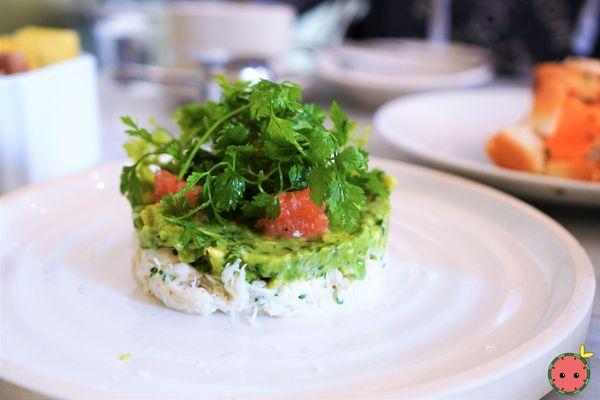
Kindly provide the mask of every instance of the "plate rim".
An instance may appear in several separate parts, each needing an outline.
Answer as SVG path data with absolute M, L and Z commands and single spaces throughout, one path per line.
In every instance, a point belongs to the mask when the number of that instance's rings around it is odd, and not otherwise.
M 408 92 L 419 92 L 439 88 L 450 88 L 474 86 L 480 85 L 491 80 L 494 74 L 489 58 L 489 53 L 485 49 L 475 46 L 456 42 L 452 42 L 441 46 L 458 51 L 463 51 L 473 58 L 477 58 L 479 62 L 475 65 L 455 72 L 445 73 L 425 81 L 414 82 L 402 77 L 388 78 L 384 80 L 377 76 L 370 73 L 342 67 L 334 60 L 337 47 L 329 47 L 319 51 L 317 59 L 317 71 L 320 76 L 329 81 L 345 87 L 351 87 L 389 92 L 403 91 Z M 435 45 L 422 40 L 406 38 L 394 40 L 425 47 Z M 343 42 L 339 47 L 352 46 L 352 41 Z M 374 39 L 388 41 L 389 38 Z
M 503 355 L 472 368 L 449 376 L 439 381 L 440 383 L 462 379 L 466 376 L 471 376 L 475 373 L 486 373 L 485 378 L 480 377 L 476 379 L 476 383 L 470 382 L 464 382 L 446 391 L 459 393 L 471 386 L 480 385 L 482 381 L 491 381 L 516 370 L 527 361 L 513 362 L 518 360 L 533 359 L 544 355 L 544 346 L 548 348 L 558 344 L 569 336 L 588 318 L 593 306 L 596 284 L 594 268 L 588 254 L 576 238 L 564 227 L 553 218 L 526 202 L 500 190 L 461 176 L 457 176 L 450 173 L 399 161 L 389 160 L 373 157 L 373 160 L 400 164 L 405 167 L 453 181 L 453 183 L 468 189 L 471 188 L 512 206 L 541 221 L 555 234 L 566 247 L 571 258 L 574 271 L 574 281 L 571 296 L 559 313 L 544 330 Z M 556 335 L 553 339 L 550 333 L 556 326 L 565 327 L 571 327 L 568 334 Z M 537 350 L 531 354 L 524 354 L 522 347 L 528 347 L 537 346 Z M 569 317 L 577 314 L 568 315 L 568 310 L 578 311 L 578 317 L 574 318 L 577 322 L 569 321 Z M 499 372 L 498 363 L 510 364 L 512 368 L 506 368 Z M 577 302 L 588 305 L 583 308 L 578 306 Z M 433 396 L 439 395 L 435 392 Z M 549 388 L 548 393 L 553 389 Z
M 394 99 L 381 106 L 375 113 L 373 120 L 374 129 L 398 149 L 411 156 L 415 157 L 420 161 L 452 171 L 456 171 L 478 177 L 490 177 L 507 182 L 512 181 L 543 187 L 551 186 L 564 189 L 581 191 L 594 194 L 600 194 L 600 183 L 590 182 L 513 170 L 456 156 L 435 151 L 406 139 L 384 123 L 384 119 L 398 107 L 415 99 L 431 97 L 491 92 L 512 92 L 516 94 L 530 96 L 530 88 L 523 86 L 512 86 L 488 87 L 473 89 L 453 89 L 440 92 L 412 94 Z
M 497 203 L 508 205 L 542 222 L 561 242 L 570 256 L 574 279 L 571 295 L 560 311 L 541 332 L 521 343 L 516 347 L 498 357 L 458 373 L 452 374 L 436 382 L 437 386 L 453 386 L 439 389 L 430 395 L 435 396 L 462 392 L 500 378 L 516 371 L 529 361 L 540 357 L 551 348 L 557 345 L 569 337 L 588 319 L 593 303 L 596 284 L 593 266 L 587 252 L 570 232 L 551 217 L 522 200 L 499 190 L 469 179 L 433 169 L 390 159 L 371 157 L 370 160 L 380 165 L 418 175 L 425 175 L 435 180 L 445 180 L 462 189 L 475 191 L 480 193 Z M 0 378 L 10 383 L 34 392 L 59 398 L 78 398 L 83 395 L 93 398 L 110 396 L 111 393 L 103 392 L 66 382 L 58 383 L 53 379 L 53 385 L 48 385 L 49 377 L 27 371 L 0 356 Z M 27 186 L 0 196 L 0 209 L 14 201 L 30 193 L 87 179 L 95 172 L 106 172 L 124 165 L 124 161 L 112 161 L 81 172 L 56 179 Z M 378 393 L 376 389 L 372 393 Z

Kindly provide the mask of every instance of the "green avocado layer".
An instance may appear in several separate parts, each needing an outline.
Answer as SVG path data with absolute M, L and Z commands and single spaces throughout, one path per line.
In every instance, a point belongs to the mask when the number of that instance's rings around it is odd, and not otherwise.
M 366 262 L 368 258 L 378 259 L 382 256 L 386 246 L 388 220 L 390 209 L 389 199 L 378 197 L 369 201 L 364 208 L 357 228 L 350 232 L 340 230 L 329 232 L 319 238 L 275 238 L 263 235 L 247 227 L 231 224 L 224 226 L 203 221 L 198 223 L 198 228 L 215 239 L 208 245 L 199 245 L 192 241 L 182 245 L 183 228 L 165 221 L 162 217 L 160 203 L 145 206 L 139 210 L 139 216 L 136 220 L 136 227 L 141 248 L 173 248 L 181 262 L 189 263 L 199 270 L 219 276 L 227 263 L 232 263 L 239 258 L 246 266 L 247 281 L 266 280 L 271 288 L 296 280 L 305 280 L 322 276 L 332 269 L 339 268 L 344 276 L 356 279 L 364 279 L 366 272 Z

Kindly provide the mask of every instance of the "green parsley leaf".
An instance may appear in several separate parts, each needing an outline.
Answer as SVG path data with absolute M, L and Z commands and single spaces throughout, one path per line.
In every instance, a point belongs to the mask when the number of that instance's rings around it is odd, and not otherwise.
M 293 128 L 293 122 L 279 118 L 272 114 L 266 129 L 267 138 L 272 140 L 279 145 L 283 146 L 290 145 L 295 147 L 302 152 L 302 149 L 299 144 L 297 140 L 297 135 Z
M 258 121 L 262 119 L 271 115 L 272 111 L 272 107 L 271 102 L 273 93 L 271 91 L 263 90 L 253 90 L 250 96 L 249 101 L 251 105 L 250 111 L 252 118 Z
M 151 153 L 149 153 L 130 166 L 124 166 L 120 176 L 120 191 L 129 201 L 132 207 L 145 204 L 144 194 L 151 190 L 151 186 L 150 183 L 144 180 L 140 179 L 139 171 L 141 162 Z
M 306 103 L 303 107 L 302 112 L 302 116 L 307 120 L 311 122 L 313 126 L 316 125 L 322 125 L 326 118 L 326 115 L 322 108 L 315 104 L 311 103 Z
M 143 187 L 136 172 L 137 163 L 131 166 L 127 166 L 123 167 L 120 178 L 120 190 L 121 194 L 125 195 L 132 205 L 135 206 L 143 203 L 142 198 Z
M 273 196 L 266 193 L 259 193 L 253 197 L 252 201 L 245 204 L 242 208 L 242 212 L 249 218 L 263 217 L 264 216 L 270 219 L 276 218 L 280 212 L 280 205 L 277 196 Z
M 360 150 L 354 146 L 350 146 L 345 148 L 342 152 L 337 155 L 336 160 L 336 165 L 344 175 L 349 175 L 356 171 L 356 172 L 366 170 L 368 165 L 368 156 L 365 152 Z
M 288 174 L 288 178 L 290 182 L 292 190 L 300 190 L 304 189 L 308 186 L 307 177 L 307 168 L 302 164 L 293 164 L 290 168 Z
M 334 125 L 333 132 L 336 137 L 338 141 L 338 146 L 344 146 L 348 141 L 350 137 L 350 133 L 356 128 L 356 124 L 350 121 L 348 117 L 341 109 L 339 105 L 336 101 L 333 101 L 329 112 L 330 118 Z
M 212 194 L 212 200 L 215 206 L 218 211 L 230 211 L 237 208 L 238 204 L 243 197 L 245 187 L 245 183 L 242 177 L 236 172 L 229 169 L 218 175 L 214 183 L 214 191 Z
M 334 174 L 332 168 L 324 166 L 320 166 L 313 169 L 310 174 L 309 177 L 310 197 L 313 202 L 318 205 L 323 204 L 329 196 L 330 190 L 329 189 L 330 184 L 334 178 Z
M 326 202 L 329 217 L 332 224 L 349 230 L 355 227 L 358 222 L 360 216 L 360 212 L 366 201 L 366 198 L 363 189 L 355 185 L 336 176 L 336 178 L 331 181 L 330 192 Z
M 230 146 L 235 145 L 241 145 L 246 144 L 250 136 L 250 132 L 247 127 L 240 123 L 230 123 L 224 124 L 224 125 L 214 140 L 214 149 L 226 149 Z
M 367 196 L 389 196 L 389 184 L 382 173 L 368 170 L 368 154 L 361 149 L 362 141 L 351 135 L 356 127 L 335 101 L 328 112 L 332 128 L 324 127 L 326 114 L 318 105 L 301 103 L 302 96 L 299 86 L 288 82 L 277 83 L 264 80 L 252 85 L 246 82 L 230 82 L 221 75 L 218 80 L 223 92 L 220 102 L 207 101 L 201 104 L 188 104 L 181 107 L 172 115 L 182 133 L 179 138 L 152 122 L 153 128 L 149 130 L 139 126 L 128 116 L 121 118 L 131 138 L 124 147 L 135 164 L 123 168 L 120 189 L 135 208 L 154 201 L 154 171 L 161 169 L 176 174 L 179 181 L 187 181 L 176 194 L 164 196 L 160 208 L 162 217 L 181 228 L 182 235 L 180 243 L 207 243 L 211 234 L 200 228 L 207 226 L 198 222 L 200 218 L 226 225 L 230 221 L 252 225 L 260 218 L 275 218 L 280 212 L 278 197 L 280 193 L 310 188 L 310 197 L 316 204 L 325 205 L 332 229 L 353 230 L 358 223 Z M 193 202 L 188 199 L 185 193 L 196 190 L 199 185 L 202 193 Z M 193 259 L 198 255 L 192 253 L 184 256 Z M 347 145 L 351 139 L 359 147 Z
M 335 139 L 331 132 L 330 132 L 325 129 L 316 129 L 308 133 L 308 136 L 310 151 L 306 153 L 310 161 L 316 164 L 323 163 L 329 160 L 333 155 L 337 148 Z

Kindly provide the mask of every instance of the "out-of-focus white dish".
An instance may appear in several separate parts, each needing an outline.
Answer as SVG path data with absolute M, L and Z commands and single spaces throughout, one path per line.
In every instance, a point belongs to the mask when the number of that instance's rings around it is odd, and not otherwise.
M 485 144 L 489 137 L 498 130 L 522 119 L 527 115 L 531 101 L 530 89 L 514 87 L 497 87 L 472 90 L 461 90 L 415 95 L 397 99 L 381 107 L 374 116 L 374 129 L 393 144 L 405 155 L 423 164 L 463 175 L 530 199 L 578 205 L 600 206 L 600 183 L 587 182 L 511 170 L 493 165 L 485 153 Z
M 333 83 L 342 89 L 346 95 L 360 102 L 372 105 L 379 105 L 398 96 L 410 93 L 432 90 L 470 87 L 488 82 L 493 76 L 492 68 L 487 53 L 478 48 L 464 45 L 432 43 L 418 40 L 394 39 L 377 39 L 361 42 L 351 42 L 322 51 L 318 58 L 318 67 L 321 77 Z
M 283 4 L 264 4 L 260 2 L 249 2 L 195 1 L 185 0 L 168 3 L 169 28 L 171 32 L 172 40 L 179 60 L 194 63 L 200 61 L 218 63 L 240 58 L 267 59 L 279 56 L 286 52 L 290 47 L 292 25 L 295 16 L 293 7 Z
M 441 173 L 390 161 L 377 160 L 372 164 L 384 168 L 400 182 L 392 195 L 393 212 L 390 223 L 388 268 L 380 293 L 355 308 L 341 306 L 339 310 L 320 317 L 282 319 L 258 318 L 255 324 L 217 314 L 204 318 L 167 309 L 141 290 L 131 274 L 132 236 L 128 204 L 118 193 L 119 165 L 113 164 L 85 174 L 21 190 L 2 199 L 2 239 L 1 262 L 2 284 L 2 378 L 57 398 L 306 398 L 310 397 L 351 398 L 450 396 L 539 398 L 551 389 L 546 378 L 547 366 L 558 353 L 575 350 L 586 337 L 595 283 L 590 261 L 580 245 L 557 223 L 524 203 L 492 189 Z M 122 354 L 131 354 L 127 360 L 119 361 Z

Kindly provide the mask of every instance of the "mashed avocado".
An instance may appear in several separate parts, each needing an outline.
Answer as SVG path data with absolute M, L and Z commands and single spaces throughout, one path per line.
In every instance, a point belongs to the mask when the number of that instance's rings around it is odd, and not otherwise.
M 246 265 L 246 277 L 249 282 L 259 279 L 267 281 L 271 288 L 296 280 L 305 280 L 321 276 L 331 269 L 338 268 L 346 278 L 364 279 L 365 273 L 365 263 L 368 258 L 381 258 L 385 249 L 390 203 L 388 198 L 376 197 L 368 201 L 361 214 L 360 222 L 352 231 L 340 230 L 333 230 L 320 237 L 310 238 L 275 238 L 263 235 L 247 227 L 234 224 L 221 225 L 202 220 L 195 225 L 210 239 L 209 244 L 192 241 L 183 244 L 184 228 L 167 222 L 162 216 L 160 203 L 145 206 L 139 209 L 139 215 L 135 222 L 141 248 L 155 248 L 168 247 L 173 249 L 181 262 L 189 263 L 199 270 L 219 276 L 227 263 L 232 263 L 239 259 Z

